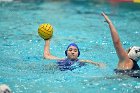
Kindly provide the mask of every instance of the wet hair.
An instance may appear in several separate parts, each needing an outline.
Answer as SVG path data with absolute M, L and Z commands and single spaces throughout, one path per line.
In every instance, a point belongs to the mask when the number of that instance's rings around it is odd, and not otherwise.
M 72 46 L 76 47 L 78 50 L 78 58 L 80 55 L 80 51 L 78 47 L 75 43 L 70 43 L 72 44 L 69 44 L 65 52 L 66 57 L 67 56 L 67 52 L 69 47 Z

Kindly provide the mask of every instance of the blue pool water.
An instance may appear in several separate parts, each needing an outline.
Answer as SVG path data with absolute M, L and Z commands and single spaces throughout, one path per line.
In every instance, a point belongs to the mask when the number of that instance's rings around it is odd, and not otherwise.
M 120 36 L 123 47 L 127 49 L 129 47 L 133 45 L 140 46 L 140 8 L 140 4 L 124 3 L 117 6 L 113 6 L 107 3 L 101 3 L 90 0 L 73 0 L 53 1 L 49 0 L 45 2 L 41 2 L 44 0 L 39 0 L 40 2 L 34 2 L 31 0 L 33 2 L 0 2 L 0 67 L 0 84 L 4 83 L 5 84 L 9 85 L 13 92 L 14 93 L 95 93 L 93 92 L 100 93 L 140 93 L 140 79 L 138 79 L 127 77 L 123 77 L 117 78 L 112 70 L 116 68 L 118 60 L 112 42 L 108 26 L 104 21 L 104 19 L 101 15 L 101 12 L 104 11 L 109 15 L 117 29 Z M 52 61 L 44 59 L 43 58 L 44 41 L 39 37 L 37 32 L 38 26 L 43 23 L 49 23 L 53 25 L 54 29 L 54 35 L 51 41 L 51 53 L 56 56 L 63 57 L 65 56 L 64 52 L 66 48 L 69 43 L 73 42 L 77 43 L 80 48 L 81 54 L 79 58 L 82 59 L 88 59 L 92 60 L 96 62 L 104 62 L 107 66 L 106 68 L 102 69 L 89 64 L 83 67 L 76 69 L 72 71 L 60 71 L 54 67 L 56 61 Z

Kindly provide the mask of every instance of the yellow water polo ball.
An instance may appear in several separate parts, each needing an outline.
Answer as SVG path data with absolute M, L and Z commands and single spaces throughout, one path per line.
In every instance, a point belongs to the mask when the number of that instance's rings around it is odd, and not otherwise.
M 38 29 L 38 32 L 39 36 L 45 40 L 50 39 L 52 37 L 53 33 L 53 27 L 49 24 L 41 24 Z

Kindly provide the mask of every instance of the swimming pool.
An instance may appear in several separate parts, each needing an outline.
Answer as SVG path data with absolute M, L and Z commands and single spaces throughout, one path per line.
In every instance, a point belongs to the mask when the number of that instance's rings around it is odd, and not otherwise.
M 102 11 L 105 11 L 110 17 L 114 23 L 117 29 L 124 47 L 127 48 L 133 45 L 137 45 L 140 46 L 140 26 L 139 28 L 140 20 L 140 5 L 136 4 L 124 3 L 117 6 L 112 7 L 112 5 L 95 2 L 83 0 L 82 1 L 78 0 L 51 1 L 49 0 L 45 2 L 41 2 L 1 2 L 0 5 L 0 54 L 0 84 L 3 83 L 8 84 L 14 93 L 94 93 L 92 92 L 101 93 L 107 93 L 111 92 L 116 93 L 140 93 L 140 80 L 138 79 L 126 77 L 116 78 L 110 78 L 115 75 L 113 71 L 116 67 L 118 60 L 112 42 L 108 26 L 104 21 L 103 17 L 100 15 Z M 80 59 L 88 59 L 99 62 L 103 62 L 107 64 L 107 67 L 104 69 L 100 69 L 92 65 L 87 65 L 81 68 L 76 69 L 72 71 L 60 71 L 52 67 L 56 61 L 52 61 L 43 59 L 44 42 L 38 35 L 37 31 L 39 24 L 43 23 L 51 23 L 53 26 L 55 31 L 51 43 L 51 51 L 53 55 L 59 55 L 59 57 L 65 57 L 64 52 L 66 48 L 69 43 L 73 42 L 77 43 L 80 48 L 81 52 Z

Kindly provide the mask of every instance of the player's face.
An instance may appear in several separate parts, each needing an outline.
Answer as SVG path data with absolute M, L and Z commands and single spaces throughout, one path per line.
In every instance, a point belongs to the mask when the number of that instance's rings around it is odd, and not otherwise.
M 78 49 L 74 46 L 70 46 L 67 51 L 67 57 L 70 59 L 74 60 L 78 58 Z

